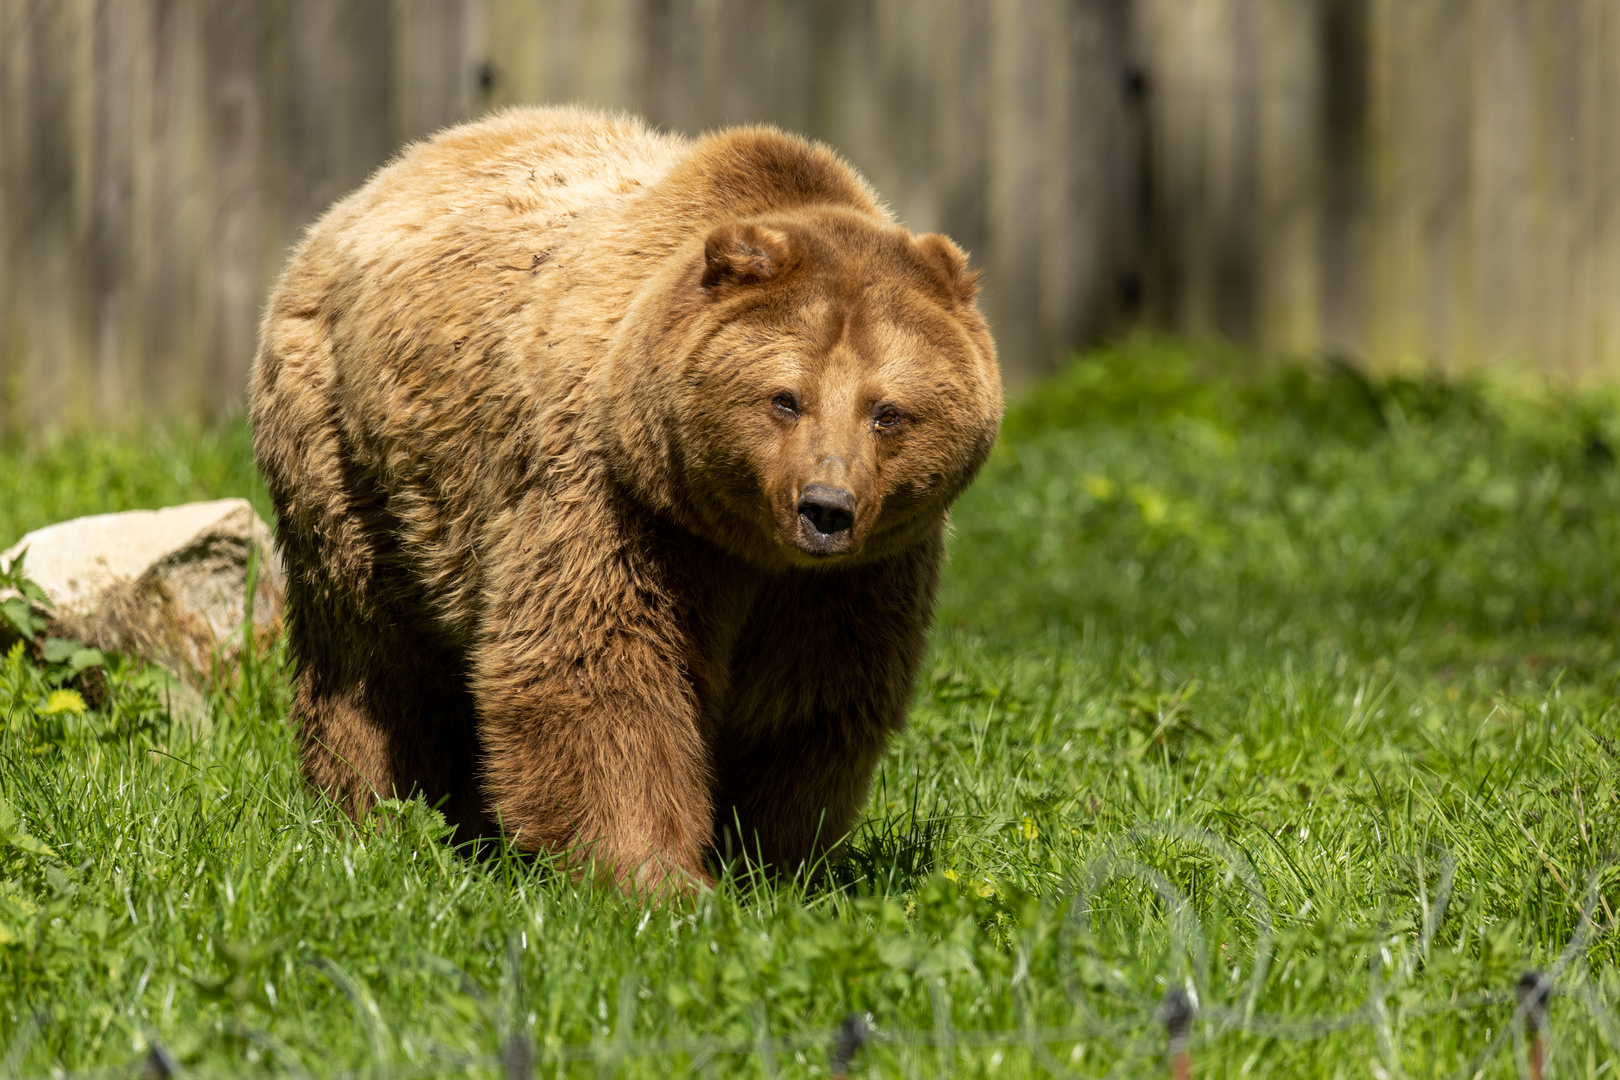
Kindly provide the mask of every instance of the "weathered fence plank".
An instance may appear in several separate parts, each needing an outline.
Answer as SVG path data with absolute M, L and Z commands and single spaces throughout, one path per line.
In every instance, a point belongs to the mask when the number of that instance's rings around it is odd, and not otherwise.
M 986 301 L 1014 381 L 1043 369 L 1066 347 L 1142 323 L 1245 340 L 1272 354 L 1348 354 L 1372 365 L 1461 371 L 1505 363 L 1568 378 L 1620 375 L 1620 4 L 1598 0 L 345 0 L 0 0 L 0 431 L 180 415 L 220 415 L 241 407 L 258 306 L 301 228 L 407 141 L 488 109 L 521 102 L 574 101 L 637 112 L 678 131 L 766 120 L 828 140 L 869 175 L 908 225 L 954 234 L 985 270 Z

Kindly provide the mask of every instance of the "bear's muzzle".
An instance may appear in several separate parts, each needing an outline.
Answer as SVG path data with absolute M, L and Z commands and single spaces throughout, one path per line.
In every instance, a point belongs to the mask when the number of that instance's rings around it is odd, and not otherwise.
M 802 491 L 797 505 L 803 549 L 813 554 L 828 555 L 848 553 L 854 545 L 854 532 L 856 501 L 854 495 L 848 490 L 820 484 L 809 484 Z

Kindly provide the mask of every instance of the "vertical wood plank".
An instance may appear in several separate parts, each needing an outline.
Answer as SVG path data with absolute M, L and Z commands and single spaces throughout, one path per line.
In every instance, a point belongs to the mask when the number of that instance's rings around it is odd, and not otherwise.
M 934 82 L 940 88 L 933 122 L 939 132 L 937 166 L 943 175 L 940 214 L 941 225 L 969 252 L 978 268 L 985 269 L 990 260 L 988 200 L 990 109 L 990 0 L 961 0 L 952 9 L 951 17 L 943 23 Z
M 1035 354 L 1038 347 L 1040 281 L 1043 106 L 1044 91 L 1040 60 L 1049 32 L 1050 6 L 1040 0 L 992 0 L 990 7 L 990 51 L 989 98 L 992 117 L 987 176 L 987 209 L 989 240 L 988 271 L 994 283 L 987 296 L 990 319 L 1001 351 L 1003 370 L 1015 383 L 1023 381 L 1045 366 Z
M 875 0 L 857 36 L 871 43 L 869 50 L 861 60 L 872 68 L 871 97 L 863 109 L 868 145 L 862 148 L 863 159 L 875 163 L 874 182 L 891 203 L 900 220 L 915 231 L 928 231 L 939 227 L 939 179 L 932 166 L 936 134 L 931 104 L 936 87 L 933 57 L 938 12 L 931 13 L 913 0 Z
M 1322 177 L 1317 153 L 1322 79 L 1315 43 L 1318 12 L 1293 0 L 1268 0 L 1257 7 L 1256 219 L 1254 225 L 1254 340 L 1268 353 L 1299 357 L 1317 354 L 1322 346 L 1319 301 L 1321 289 L 1318 258 Z
M 1529 49 L 1528 0 L 1477 0 L 1474 25 L 1473 115 L 1470 119 L 1473 136 L 1472 231 L 1474 235 L 1475 336 L 1485 344 L 1475 356 L 1460 357 L 1464 363 L 1493 364 L 1525 352 L 1529 344 L 1526 330 L 1527 302 L 1534 303 L 1533 268 L 1526 264 L 1533 240 L 1529 232 L 1531 200 L 1529 151 L 1532 145 L 1531 112 L 1534 96 Z
M 771 114 L 766 106 L 769 96 L 765 91 L 773 77 L 771 61 L 775 51 L 770 5 L 753 0 L 713 0 L 710 4 L 713 48 L 705 61 L 714 83 L 702 123 L 706 126 L 723 126 L 768 120 Z
M 468 59 L 466 29 L 468 10 L 467 0 L 394 0 L 391 12 L 395 64 L 400 76 L 393 81 L 393 112 L 390 123 L 396 144 L 417 140 L 466 116 L 472 96 L 473 76 Z
M 132 87 L 135 8 L 110 0 L 96 0 L 91 12 L 92 85 L 90 89 L 92 115 L 89 165 L 92 186 L 87 238 L 86 267 L 94 328 L 95 416 L 104 421 L 120 416 L 132 405 L 139 408 L 139 399 L 126 396 L 140 390 L 139 381 L 126 378 L 126 284 L 129 280 L 129 252 L 131 176 L 131 118 L 128 111 Z
M 345 87 L 347 70 L 346 36 L 341 25 L 341 6 L 314 0 L 287 0 L 281 5 L 282 23 L 276 67 L 279 96 L 276 169 L 280 213 L 295 223 L 311 221 L 343 191 L 346 179 L 342 167 L 343 108 L 333 108 Z
M 488 104 L 495 107 L 545 100 L 547 96 L 544 52 L 546 27 L 545 12 L 541 5 L 518 0 L 491 0 L 486 16 L 481 60 L 488 64 L 489 79 Z
M 1141 174 L 1140 147 L 1132 140 L 1130 112 L 1145 89 L 1131 62 L 1130 4 L 1124 0 L 1070 0 L 1060 7 L 1061 28 L 1049 38 L 1046 62 L 1050 106 L 1047 142 L 1055 153 L 1050 167 L 1055 178 L 1043 228 L 1043 277 L 1040 358 L 1054 357 L 1064 348 L 1090 342 L 1121 329 L 1122 304 L 1135 304 L 1140 291 L 1136 203 L 1146 178 Z
M 390 0 L 345 0 L 338 8 L 338 55 L 333 59 L 338 77 L 338 100 L 332 103 L 343 123 L 337 135 L 341 163 L 339 189 L 346 191 L 359 183 L 399 147 L 399 137 L 389 126 L 391 87 L 409 74 L 400 68 L 392 46 L 394 13 Z
M 190 6 L 179 0 L 163 0 L 140 9 L 138 72 L 131 90 L 133 143 L 131 189 L 134 208 L 130 243 L 137 256 L 130 265 L 135 327 L 129 345 L 136 355 L 130 364 L 140 382 L 139 393 L 153 415 L 167 416 L 188 405 L 187 389 L 199 361 L 197 285 L 201 259 L 195 202 L 202 168 L 196 141 L 200 96 L 195 22 Z
M 1620 376 L 1620 182 L 1620 134 L 1614 122 L 1612 103 L 1620 100 L 1620 18 L 1620 8 L 1603 0 L 1591 0 L 1583 12 L 1583 88 L 1580 142 L 1583 185 L 1582 227 L 1590 235 L 1593 254 L 1583 285 L 1586 308 L 1580 323 L 1583 341 L 1579 344 L 1583 375 Z
M 13 54 L 20 70 L 17 83 L 25 96 L 12 115 L 17 118 L 21 189 L 11 203 L 16 209 L 11 245 L 17 265 L 30 270 L 15 277 L 9 313 L 17 329 L 9 336 L 17 347 L 13 398 L 17 414 L 30 425 L 61 421 L 84 422 L 83 412 L 75 398 L 76 373 L 83 367 L 86 342 L 73 331 L 80 303 L 75 208 L 81 173 L 77 124 L 81 116 L 71 85 L 77 72 L 75 44 L 84 40 L 79 11 L 69 5 L 34 0 L 23 5 L 21 55 Z
M 1477 246 L 1469 216 L 1469 196 L 1474 176 L 1469 164 L 1475 139 L 1469 113 L 1474 106 L 1470 93 L 1447 89 L 1470 86 L 1469 14 L 1465 0 L 1444 0 L 1423 28 L 1426 56 L 1415 55 L 1412 62 L 1424 80 L 1413 89 L 1421 95 L 1404 111 L 1422 124 L 1412 134 L 1410 152 L 1417 160 L 1404 181 L 1408 199 L 1416 203 L 1415 256 L 1426 269 L 1424 280 L 1411 297 L 1393 297 L 1392 302 L 1421 304 L 1424 326 L 1419 361 L 1443 370 L 1462 370 L 1476 362 L 1478 349 L 1473 314 L 1475 278 L 1471 264 Z
M 1259 338 L 1257 319 L 1259 199 L 1258 164 L 1259 61 L 1261 52 L 1259 5 L 1251 0 L 1227 0 L 1221 13 L 1225 40 L 1212 51 L 1220 63 L 1213 69 L 1211 86 L 1213 138 L 1206 143 L 1215 185 L 1212 213 L 1215 250 L 1215 324 L 1219 333 L 1234 340 L 1253 341 Z
M 218 0 L 205 6 L 202 29 L 204 52 L 211 190 L 206 245 L 211 293 L 207 316 L 206 359 L 193 389 L 194 407 L 204 415 L 219 416 L 239 408 L 244 401 L 261 290 L 263 163 L 262 157 L 264 84 L 262 67 L 265 9 L 254 0 Z
M 1362 226 L 1370 192 L 1373 58 L 1373 0 L 1324 0 L 1319 13 L 1315 61 L 1320 80 L 1318 124 L 1320 133 L 1314 149 L 1322 175 L 1319 259 L 1319 307 L 1322 347 L 1329 355 L 1360 356 L 1365 350 L 1365 311 L 1366 237 Z
M 1218 271 L 1219 223 L 1214 214 L 1220 188 L 1218 139 L 1226 127 L 1228 96 L 1220 50 L 1209 43 L 1229 41 L 1229 0 L 1152 0 L 1144 5 L 1144 46 L 1153 87 L 1151 128 L 1158 279 L 1164 298 L 1162 317 L 1171 329 L 1195 335 L 1215 334 L 1219 324 Z
M 692 80 L 697 68 L 696 45 L 692 15 L 694 0 L 644 0 L 642 19 L 644 30 L 644 85 L 641 91 L 646 119 L 652 124 L 674 130 L 689 130 L 695 117 Z
M 557 6 L 571 10 L 572 37 L 560 27 L 551 37 L 552 58 L 566 65 L 569 77 L 557 84 L 556 101 L 575 101 L 598 108 L 644 112 L 641 75 L 647 64 L 647 43 L 640 22 L 642 0 L 570 0 Z
M 24 252 L 21 217 L 30 179 L 26 168 L 28 102 L 26 85 L 30 9 L 20 3 L 0 4 L 0 438 L 9 438 L 20 429 L 22 421 L 23 364 L 27 348 L 26 330 L 18 303 L 21 286 L 19 269 Z
M 1564 377 L 1576 377 L 1580 369 L 1577 308 L 1580 283 L 1590 262 L 1590 234 L 1580 227 L 1583 207 L 1578 138 L 1581 115 L 1581 81 L 1588 59 L 1581 48 L 1582 4 L 1535 0 L 1528 15 L 1531 23 L 1530 61 L 1534 90 L 1531 120 L 1535 143 L 1530 148 L 1530 185 L 1532 190 L 1529 229 L 1532 242 L 1529 310 L 1543 315 L 1526 321 L 1530 354 L 1543 358 Z
M 762 97 L 762 117 L 790 130 L 813 135 L 818 133 L 814 123 L 816 104 L 815 93 L 821 4 L 816 0 L 778 0 L 765 6 L 768 12 L 767 24 L 769 67 L 766 84 L 760 90 Z
M 1366 234 L 1366 258 L 1360 275 L 1366 298 L 1361 320 L 1363 357 L 1374 366 L 1387 367 L 1402 351 L 1398 327 L 1392 317 L 1391 297 L 1409 291 L 1409 285 L 1397 279 L 1401 268 L 1409 264 L 1397 243 L 1390 213 L 1397 191 L 1396 172 L 1401 161 L 1396 149 L 1398 110 L 1397 80 L 1403 70 L 1394 51 L 1409 30 L 1397 22 L 1405 8 L 1395 0 L 1373 0 L 1369 29 L 1370 51 L 1367 200 L 1361 226 Z

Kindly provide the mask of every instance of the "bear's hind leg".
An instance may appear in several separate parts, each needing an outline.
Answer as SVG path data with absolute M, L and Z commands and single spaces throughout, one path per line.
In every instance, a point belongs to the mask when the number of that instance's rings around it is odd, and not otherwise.
M 330 600 L 320 605 L 304 600 L 293 609 L 292 643 L 299 670 L 293 714 L 297 720 L 303 771 L 311 785 L 334 799 L 353 820 L 362 820 L 378 800 L 419 796 L 438 807 L 456 831 L 456 842 L 497 834 L 474 783 L 478 765 L 476 724 L 462 660 L 450 652 L 409 640 L 394 620 L 363 620 Z M 315 612 L 322 614 L 318 625 L 307 624 Z
M 326 386 L 333 378 L 332 346 L 315 320 L 283 312 L 267 322 L 266 339 L 255 369 L 253 419 L 256 456 L 278 514 L 277 535 L 287 573 L 288 641 L 298 674 L 293 714 L 299 733 L 303 771 L 312 786 L 333 798 L 352 819 L 360 820 L 378 800 L 420 793 L 457 827 L 457 840 L 494 834 L 476 789 L 477 735 L 463 656 L 447 645 L 430 643 L 406 628 L 419 628 L 428 605 L 412 586 L 413 574 L 399 553 L 400 522 L 388 511 L 388 493 L 342 429 Z

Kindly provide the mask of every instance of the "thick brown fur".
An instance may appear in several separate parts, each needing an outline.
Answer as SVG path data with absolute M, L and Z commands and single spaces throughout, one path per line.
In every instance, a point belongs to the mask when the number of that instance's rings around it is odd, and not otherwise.
M 732 129 L 693 142 L 578 108 L 505 111 L 413 146 L 310 228 L 269 303 L 251 384 L 255 452 L 279 514 L 305 776 L 358 818 L 379 798 L 423 794 L 467 837 L 503 829 L 527 850 L 565 850 L 631 889 L 708 881 L 707 859 L 729 845 L 789 873 L 824 854 L 851 826 L 888 737 L 903 724 L 931 615 L 948 507 L 989 453 L 1002 411 L 998 367 L 964 255 L 944 236 L 913 236 L 893 222 L 863 180 L 829 150 L 767 128 Z M 799 504 L 812 484 L 853 498 L 853 525 L 831 537 L 808 525 Z

